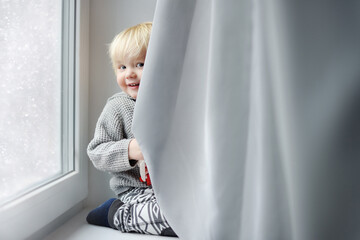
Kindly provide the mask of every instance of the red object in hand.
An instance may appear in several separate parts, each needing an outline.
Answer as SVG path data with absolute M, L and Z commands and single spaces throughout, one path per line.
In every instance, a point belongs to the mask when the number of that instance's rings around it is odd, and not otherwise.
M 146 182 L 149 187 L 151 184 L 151 182 L 149 174 L 147 172 L 147 177 Z
M 143 181 L 141 177 L 139 178 L 141 182 L 146 182 L 146 183 L 149 187 L 151 184 L 151 182 L 149 174 L 147 167 L 146 165 L 145 167 L 146 177 L 146 181 Z

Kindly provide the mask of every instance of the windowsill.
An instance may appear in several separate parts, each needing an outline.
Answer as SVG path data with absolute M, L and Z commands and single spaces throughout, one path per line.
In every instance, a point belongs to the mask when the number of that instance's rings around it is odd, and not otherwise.
M 48 240 L 63 240 L 67 239 L 76 240 L 81 240 L 85 239 L 90 240 L 105 239 L 109 239 L 140 240 L 175 240 L 179 238 L 157 236 L 149 235 L 136 234 L 132 233 L 122 233 L 113 229 L 99 226 L 91 225 L 86 222 L 86 216 L 90 209 L 84 209 L 79 213 L 72 218 L 46 237 L 43 239 Z

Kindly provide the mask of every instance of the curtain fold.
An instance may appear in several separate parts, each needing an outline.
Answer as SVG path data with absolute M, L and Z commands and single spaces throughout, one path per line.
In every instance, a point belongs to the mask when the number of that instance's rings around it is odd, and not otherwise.
M 360 9 L 357 1 L 313 1 L 309 3 L 302 1 L 266 0 L 176 0 L 170 1 L 158 0 L 154 18 L 152 34 L 147 55 L 143 77 L 135 111 L 133 131 L 142 149 L 159 203 L 170 224 L 181 239 L 242 239 L 263 240 L 359 239 L 360 205 L 359 171 L 360 167 Z

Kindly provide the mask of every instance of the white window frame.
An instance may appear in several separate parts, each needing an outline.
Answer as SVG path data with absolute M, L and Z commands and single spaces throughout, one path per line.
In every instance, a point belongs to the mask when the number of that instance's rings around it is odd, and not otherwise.
M 73 94 L 69 94 L 69 103 L 74 102 L 73 106 L 74 110 L 73 122 L 69 121 L 68 126 L 75 136 L 72 144 L 70 141 L 67 155 L 71 155 L 74 160 L 74 170 L 60 178 L 45 185 L 0 207 L 0 239 L 25 239 L 30 238 L 40 232 L 62 215 L 77 206 L 82 206 L 82 201 L 87 197 L 88 191 L 88 159 L 86 153 L 86 147 L 88 143 L 88 88 L 89 30 L 89 0 L 66 0 L 69 4 L 74 3 L 73 7 L 75 11 L 75 41 L 74 45 L 75 57 L 71 63 L 69 70 L 64 74 L 74 78 L 75 82 L 73 87 L 69 84 L 68 88 L 73 88 Z M 68 47 L 73 47 L 71 42 Z M 72 72 L 71 66 L 75 66 Z

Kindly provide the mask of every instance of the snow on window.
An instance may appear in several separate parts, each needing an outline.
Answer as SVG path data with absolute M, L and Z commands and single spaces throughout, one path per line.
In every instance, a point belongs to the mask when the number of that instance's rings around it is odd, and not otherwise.
M 61 0 L 0 0 L 0 202 L 7 198 L 36 185 L 53 176 L 61 173 L 61 60 Z

